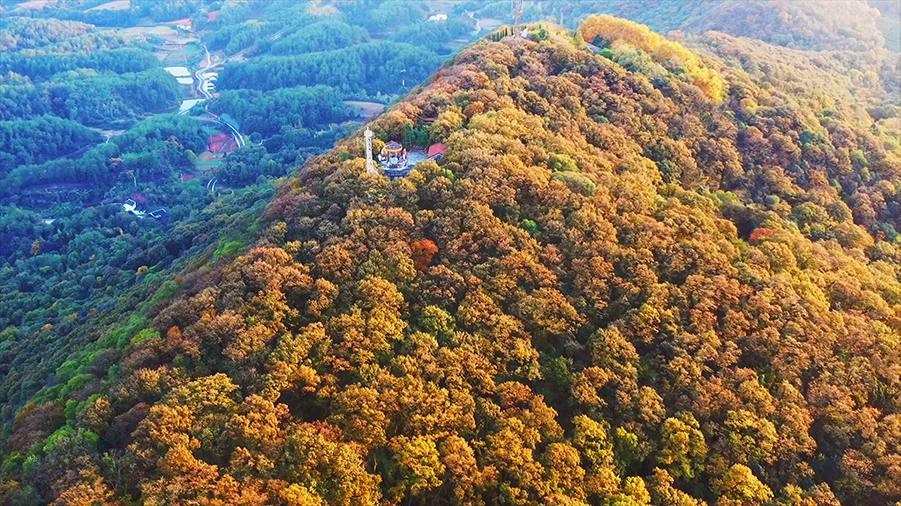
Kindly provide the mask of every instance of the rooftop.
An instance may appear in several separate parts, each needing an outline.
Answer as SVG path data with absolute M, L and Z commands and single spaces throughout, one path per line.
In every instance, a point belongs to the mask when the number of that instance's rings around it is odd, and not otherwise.
M 442 143 L 437 143 L 430 146 L 428 150 L 428 158 L 432 158 L 438 155 L 444 155 L 445 151 L 445 145 Z

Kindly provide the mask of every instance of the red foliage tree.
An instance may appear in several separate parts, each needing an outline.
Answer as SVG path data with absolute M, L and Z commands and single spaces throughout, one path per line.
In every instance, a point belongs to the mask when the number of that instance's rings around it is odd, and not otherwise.
M 753 230 L 750 236 L 750 240 L 753 241 L 774 237 L 775 231 L 770 228 L 760 227 Z
M 426 239 L 412 242 L 411 247 L 412 252 L 411 254 L 416 270 L 421 272 L 425 270 L 431 262 L 434 255 L 438 252 L 438 248 L 433 241 Z

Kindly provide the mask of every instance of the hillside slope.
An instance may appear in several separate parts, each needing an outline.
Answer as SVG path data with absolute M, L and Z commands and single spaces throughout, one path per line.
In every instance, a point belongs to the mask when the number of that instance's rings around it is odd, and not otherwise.
M 381 140 L 401 139 L 412 126 L 447 146 L 445 161 L 420 163 L 410 176 L 393 181 L 365 173 L 361 133 L 307 164 L 299 177 L 286 182 L 263 216 L 268 228 L 254 248 L 216 271 L 191 274 L 145 314 L 153 322 L 134 336 L 113 369 L 75 364 L 57 375 L 67 383 L 66 398 L 22 410 L 4 447 L 5 502 L 72 504 L 417 504 L 618 505 L 887 504 L 901 500 L 901 315 L 897 119 L 867 112 L 867 103 L 836 105 L 836 97 L 799 90 L 787 74 L 754 72 L 755 54 L 746 40 L 713 33 L 702 56 L 688 56 L 680 46 L 632 35 L 645 33 L 627 22 L 594 19 L 585 26 L 605 48 L 596 52 L 551 26 L 532 34 L 542 42 L 512 38 L 481 42 L 459 53 L 423 87 L 370 124 Z M 878 76 L 858 85 L 882 97 Z

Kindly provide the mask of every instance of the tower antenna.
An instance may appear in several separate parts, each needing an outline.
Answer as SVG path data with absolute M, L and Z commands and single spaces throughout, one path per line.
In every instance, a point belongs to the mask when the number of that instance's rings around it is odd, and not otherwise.
M 372 153 L 372 143 L 373 133 L 368 126 L 364 132 L 366 155 L 366 169 L 368 173 L 377 174 L 379 173 L 376 171 Z
M 514 34 L 521 22 L 521 18 L 523 11 L 523 0 L 511 0 L 511 6 L 513 14 L 514 25 L 513 26 Z

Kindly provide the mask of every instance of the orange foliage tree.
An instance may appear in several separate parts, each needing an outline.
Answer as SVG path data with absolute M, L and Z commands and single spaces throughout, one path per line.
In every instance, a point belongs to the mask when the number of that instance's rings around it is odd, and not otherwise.
M 426 239 L 416 241 L 411 244 L 411 255 L 413 259 L 416 270 L 421 272 L 425 270 L 431 262 L 434 255 L 438 252 L 438 248 L 432 240 Z

